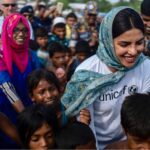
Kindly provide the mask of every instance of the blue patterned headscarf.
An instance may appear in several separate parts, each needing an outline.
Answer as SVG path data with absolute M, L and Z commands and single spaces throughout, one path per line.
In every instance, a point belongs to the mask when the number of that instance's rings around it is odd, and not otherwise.
M 65 93 L 62 98 L 61 101 L 66 108 L 66 115 L 68 115 L 73 116 L 78 114 L 81 109 L 85 108 L 91 104 L 97 99 L 100 94 L 101 93 L 105 92 L 111 86 L 117 83 L 123 78 L 125 74 L 129 69 L 124 67 L 120 62 L 118 58 L 116 57 L 114 47 L 113 45 L 112 28 L 113 21 L 115 17 L 120 11 L 130 7 L 119 7 L 111 10 L 105 17 L 102 22 L 100 27 L 99 38 L 99 46 L 96 54 L 97 54 L 98 58 L 102 60 L 106 65 L 117 69 L 118 71 L 117 72 L 106 75 L 105 75 L 91 71 L 85 70 L 80 70 L 74 73 L 66 88 Z M 141 54 L 140 54 L 135 64 L 131 69 L 136 66 L 140 64 L 144 59 L 145 57 Z

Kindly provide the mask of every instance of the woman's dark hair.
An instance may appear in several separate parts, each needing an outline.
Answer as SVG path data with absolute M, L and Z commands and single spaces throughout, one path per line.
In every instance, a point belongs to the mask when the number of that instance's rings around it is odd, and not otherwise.
M 62 129 L 61 132 L 56 135 L 56 144 L 58 149 L 74 149 L 78 146 L 80 145 L 84 145 L 91 141 L 95 141 L 95 138 L 93 133 L 89 126 L 83 123 L 79 122 L 78 123 L 77 121 L 70 124 Z
M 47 123 L 52 129 L 54 133 L 54 137 L 58 130 L 58 123 L 56 114 L 54 109 L 53 108 L 53 107 L 42 104 L 37 104 L 30 106 L 25 109 L 25 110 L 20 113 L 17 120 L 18 132 L 21 140 L 23 144 L 24 148 L 29 148 L 29 142 L 31 138 L 31 137 L 37 129 L 38 130 L 41 126 L 42 128 L 43 123 Z
M 123 33 L 133 28 L 136 28 L 140 30 L 144 33 L 144 25 L 142 20 L 140 16 L 135 10 L 129 8 L 125 8 L 127 9 L 124 9 L 117 14 L 113 22 L 113 23 L 112 29 L 113 39 L 117 37 Z
M 27 86 L 29 94 L 32 96 L 33 92 L 33 88 L 34 90 L 42 79 L 46 80 L 48 83 L 53 84 L 55 85 L 59 92 L 60 89 L 59 82 L 56 76 L 53 72 L 49 71 L 48 71 L 45 69 L 38 69 L 33 71 L 28 75 L 27 80 Z

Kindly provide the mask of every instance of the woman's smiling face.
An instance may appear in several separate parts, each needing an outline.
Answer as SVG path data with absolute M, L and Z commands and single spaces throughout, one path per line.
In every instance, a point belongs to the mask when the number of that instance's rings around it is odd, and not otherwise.
M 145 44 L 144 43 L 144 36 L 142 31 L 138 29 L 134 28 L 132 28 L 132 29 L 125 32 L 118 36 L 119 37 L 114 38 L 114 47 L 116 55 L 116 56 L 119 60 L 121 64 L 125 67 L 129 68 L 133 66 L 135 63 L 139 55 L 144 49 Z
M 13 33 L 13 38 L 15 42 L 19 45 L 23 45 L 27 38 L 29 30 L 28 32 L 28 30 L 22 22 L 19 22 L 17 26 L 14 28 Z

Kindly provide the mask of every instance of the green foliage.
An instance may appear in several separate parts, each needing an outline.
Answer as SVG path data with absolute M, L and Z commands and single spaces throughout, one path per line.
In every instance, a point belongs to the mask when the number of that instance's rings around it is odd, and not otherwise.
M 113 7 L 122 6 L 129 6 L 133 8 L 138 11 L 140 11 L 140 6 L 141 2 L 137 0 L 135 1 L 131 0 L 133 1 L 127 2 L 119 2 L 113 5 Z
M 101 13 L 102 12 L 108 12 L 110 9 L 111 11 L 112 5 L 109 1 L 105 0 L 98 0 L 98 7 Z

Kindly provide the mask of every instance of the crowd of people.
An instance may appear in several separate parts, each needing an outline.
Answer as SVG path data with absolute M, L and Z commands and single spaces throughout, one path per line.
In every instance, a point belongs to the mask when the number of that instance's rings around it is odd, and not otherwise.
M 150 62 L 149 58 L 150 54 L 150 0 L 143 0 L 141 4 L 141 11 L 140 13 L 132 8 L 125 6 L 116 7 L 109 11 L 105 16 L 100 19 L 97 18 L 98 12 L 98 8 L 95 1 L 89 1 L 85 7 L 83 19 L 79 20 L 75 12 L 72 11 L 65 16 L 54 6 L 49 7 L 41 3 L 37 0 L 35 6 L 27 5 L 17 9 L 17 0 L 1 0 L 0 5 L 1 12 L 0 21 L 0 121 L 0 149 L 86 149 L 95 149 L 99 150 L 108 149 L 150 149 L 149 139 L 150 141 L 150 119 L 149 115 L 150 111 L 150 72 L 148 68 Z

